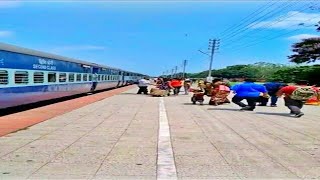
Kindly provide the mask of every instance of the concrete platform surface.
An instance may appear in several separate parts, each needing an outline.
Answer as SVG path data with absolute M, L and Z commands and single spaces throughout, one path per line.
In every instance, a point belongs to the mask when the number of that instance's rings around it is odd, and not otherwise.
M 190 96 L 184 95 L 166 97 L 162 98 L 136 94 L 136 88 L 52 118 L 23 130 L 0 137 L 0 179 L 249 179 L 320 179 L 320 107 L 312 106 L 305 106 L 303 110 L 306 115 L 301 118 L 290 117 L 281 100 L 278 107 L 259 107 L 253 112 L 240 112 L 238 107 L 232 104 L 219 106 L 199 105 L 191 105 Z

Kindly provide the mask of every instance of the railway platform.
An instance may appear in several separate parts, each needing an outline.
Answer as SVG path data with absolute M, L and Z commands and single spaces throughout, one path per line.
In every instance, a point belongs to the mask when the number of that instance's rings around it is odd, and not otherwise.
M 32 123 L 26 117 L 24 121 L 30 127 L 11 133 L 7 130 L 11 125 L 2 116 L 0 122 L 4 127 L 7 122 L 7 127 L 2 129 L 2 137 L 0 137 L 0 179 L 170 179 L 265 179 L 269 178 L 280 179 L 320 179 L 320 115 L 319 107 L 313 106 L 305 106 L 304 111 L 306 115 L 301 118 L 290 117 L 281 100 L 278 107 L 259 107 L 253 112 L 240 112 L 238 107 L 232 104 L 219 106 L 199 105 L 191 105 L 190 96 L 184 95 L 164 97 L 152 97 L 145 95 L 136 95 L 137 90 L 133 85 L 105 98 L 100 97 L 90 104 L 80 105 L 80 100 L 72 100 L 65 104 L 60 104 L 60 109 L 64 109 L 63 113 L 50 113 L 50 108 L 40 112 L 51 115 Z M 31 110 L 26 113 L 32 114 L 36 110 Z M 76 107 L 72 111 L 71 106 Z

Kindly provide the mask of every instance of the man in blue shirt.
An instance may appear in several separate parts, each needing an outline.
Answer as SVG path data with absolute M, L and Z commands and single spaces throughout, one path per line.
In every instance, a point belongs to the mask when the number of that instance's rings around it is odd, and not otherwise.
M 274 81 L 266 83 L 264 85 L 266 88 L 268 92 L 268 93 L 271 97 L 271 107 L 275 107 L 277 106 L 276 102 L 277 103 L 278 98 L 276 94 L 281 88 L 286 86 L 288 85 L 279 81 L 281 80 L 274 80 Z M 260 100 L 261 104 L 258 106 L 267 106 L 267 105 L 269 98 L 267 98 L 261 97 Z
M 234 85 L 231 89 L 236 95 L 233 97 L 232 102 L 242 107 L 241 110 L 253 111 L 255 109 L 256 103 L 259 99 L 260 96 L 263 96 L 267 94 L 267 90 L 266 90 L 265 86 L 257 84 L 254 83 L 254 80 L 248 79 L 246 79 L 244 83 L 240 84 Z M 240 101 L 246 99 L 248 104 L 248 105 L 245 104 Z

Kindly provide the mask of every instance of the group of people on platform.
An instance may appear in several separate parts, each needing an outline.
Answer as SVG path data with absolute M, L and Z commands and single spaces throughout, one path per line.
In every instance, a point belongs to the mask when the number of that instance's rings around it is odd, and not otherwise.
M 296 117 L 302 117 L 304 114 L 301 110 L 305 102 L 312 98 L 319 102 L 320 102 L 320 89 L 314 86 L 308 86 L 308 81 L 301 80 L 294 85 L 288 85 L 279 81 L 275 81 L 262 84 L 255 83 L 253 79 L 247 79 L 242 83 L 236 84 L 232 86 L 229 82 L 219 78 L 213 79 L 211 83 L 203 80 L 198 81 L 198 88 L 191 88 L 193 82 L 189 79 L 175 78 L 170 79 L 166 78 L 158 78 L 154 83 L 159 90 L 164 90 L 169 96 L 171 91 L 172 91 L 174 95 L 178 95 L 182 87 L 184 87 L 184 91 L 186 95 L 190 92 L 194 92 L 191 100 L 194 104 L 199 101 L 202 106 L 204 99 L 205 94 L 210 97 L 209 104 L 216 106 L 226 103 L 230 103 L 228 97 L 232 91 L 234 94 L 231 101 L 240 106 L 242 111 L 254 111 L 258 102 L 258 106 L 267 106 L 269 99 L 271 99 L 270 107 L 277 107 L 278 97 L 284 96 L 285 105 L 290 109 L 290 113 Z M 138 94 L 143 93 L 148 94 L 147 86 L 151 84 L 146 78 L 139 80 L 139 89 Z M 247 101 L 247 104 L 243 103 L 243 99 Z
M 243 108 L 240 110 L 254 111 L 257 102 L 260 102 L 259 106 L 266 106 L 269 98 L 271 101 L 271 107 L 277 107 L 277 103 L 278 97 L 282 97 L 284 95 L 285 106 L 286 106 L 290 109 L 290 113 L 296 117 L 300 117 L 304 115 L 304 114 L 301 110 L 305 102 L 312 98 L 316 98 L 319 103 L 320 97 L 320 91 L 318 87 L 312 86 L 308 86 L 308 81 L 302 80 L 298 81 L 295 85 L 289 85 L 279 82 L 272 82 L 264 84 L 256 84 L 253 80 L 247 79 L 244 83 L 235 85 L 231 88 L 235 93 L 235 95 L 231 101 Z M 245 104 L 240 101 L 244 99 L 247 99 L 248 104 Z
M 189 94 L 189 90 L 191 87 L 192 82 L 190 79 L 180 78 L 159 78 L 155 79 L 153 83 L 147 78 L 142 78 L 144 79 L 140 79 L 138 84 L 139 88 L 137 95 L 138 94 L 143 94 L 141 93 L 148 94 L 148 86 L 152 84 L 153 84 L 160 90 L 166 90 L 168 93 L 165 95 L 170 95 L 172 91 L 174 96 L 179 94 L 182 87 L 184 87 L 185 94 L 187 95 Z

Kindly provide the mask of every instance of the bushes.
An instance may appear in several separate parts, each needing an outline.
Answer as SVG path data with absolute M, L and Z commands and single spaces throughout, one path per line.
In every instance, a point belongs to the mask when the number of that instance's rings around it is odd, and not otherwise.
M 251 78 L 258 79 L 261 81 L 270 81 L 275 80 L 280 81 L 280 80 L 288 83 L 292 82 L 296 82 L 298 80 L 308 80 L 312 84 L 320 84 L 320 65 L 308 66 L 289 66 L 278 64 L 260 62 L 254 64 L 229 66 L 225 68 L 217 70 L 212 70 L 212 77 L 220 77 L 237 80 L 245 78 Z M 198 73 L 194 74 L 189 74 L 189 78 L 204 78 L 208 75 L 208 71 Z

